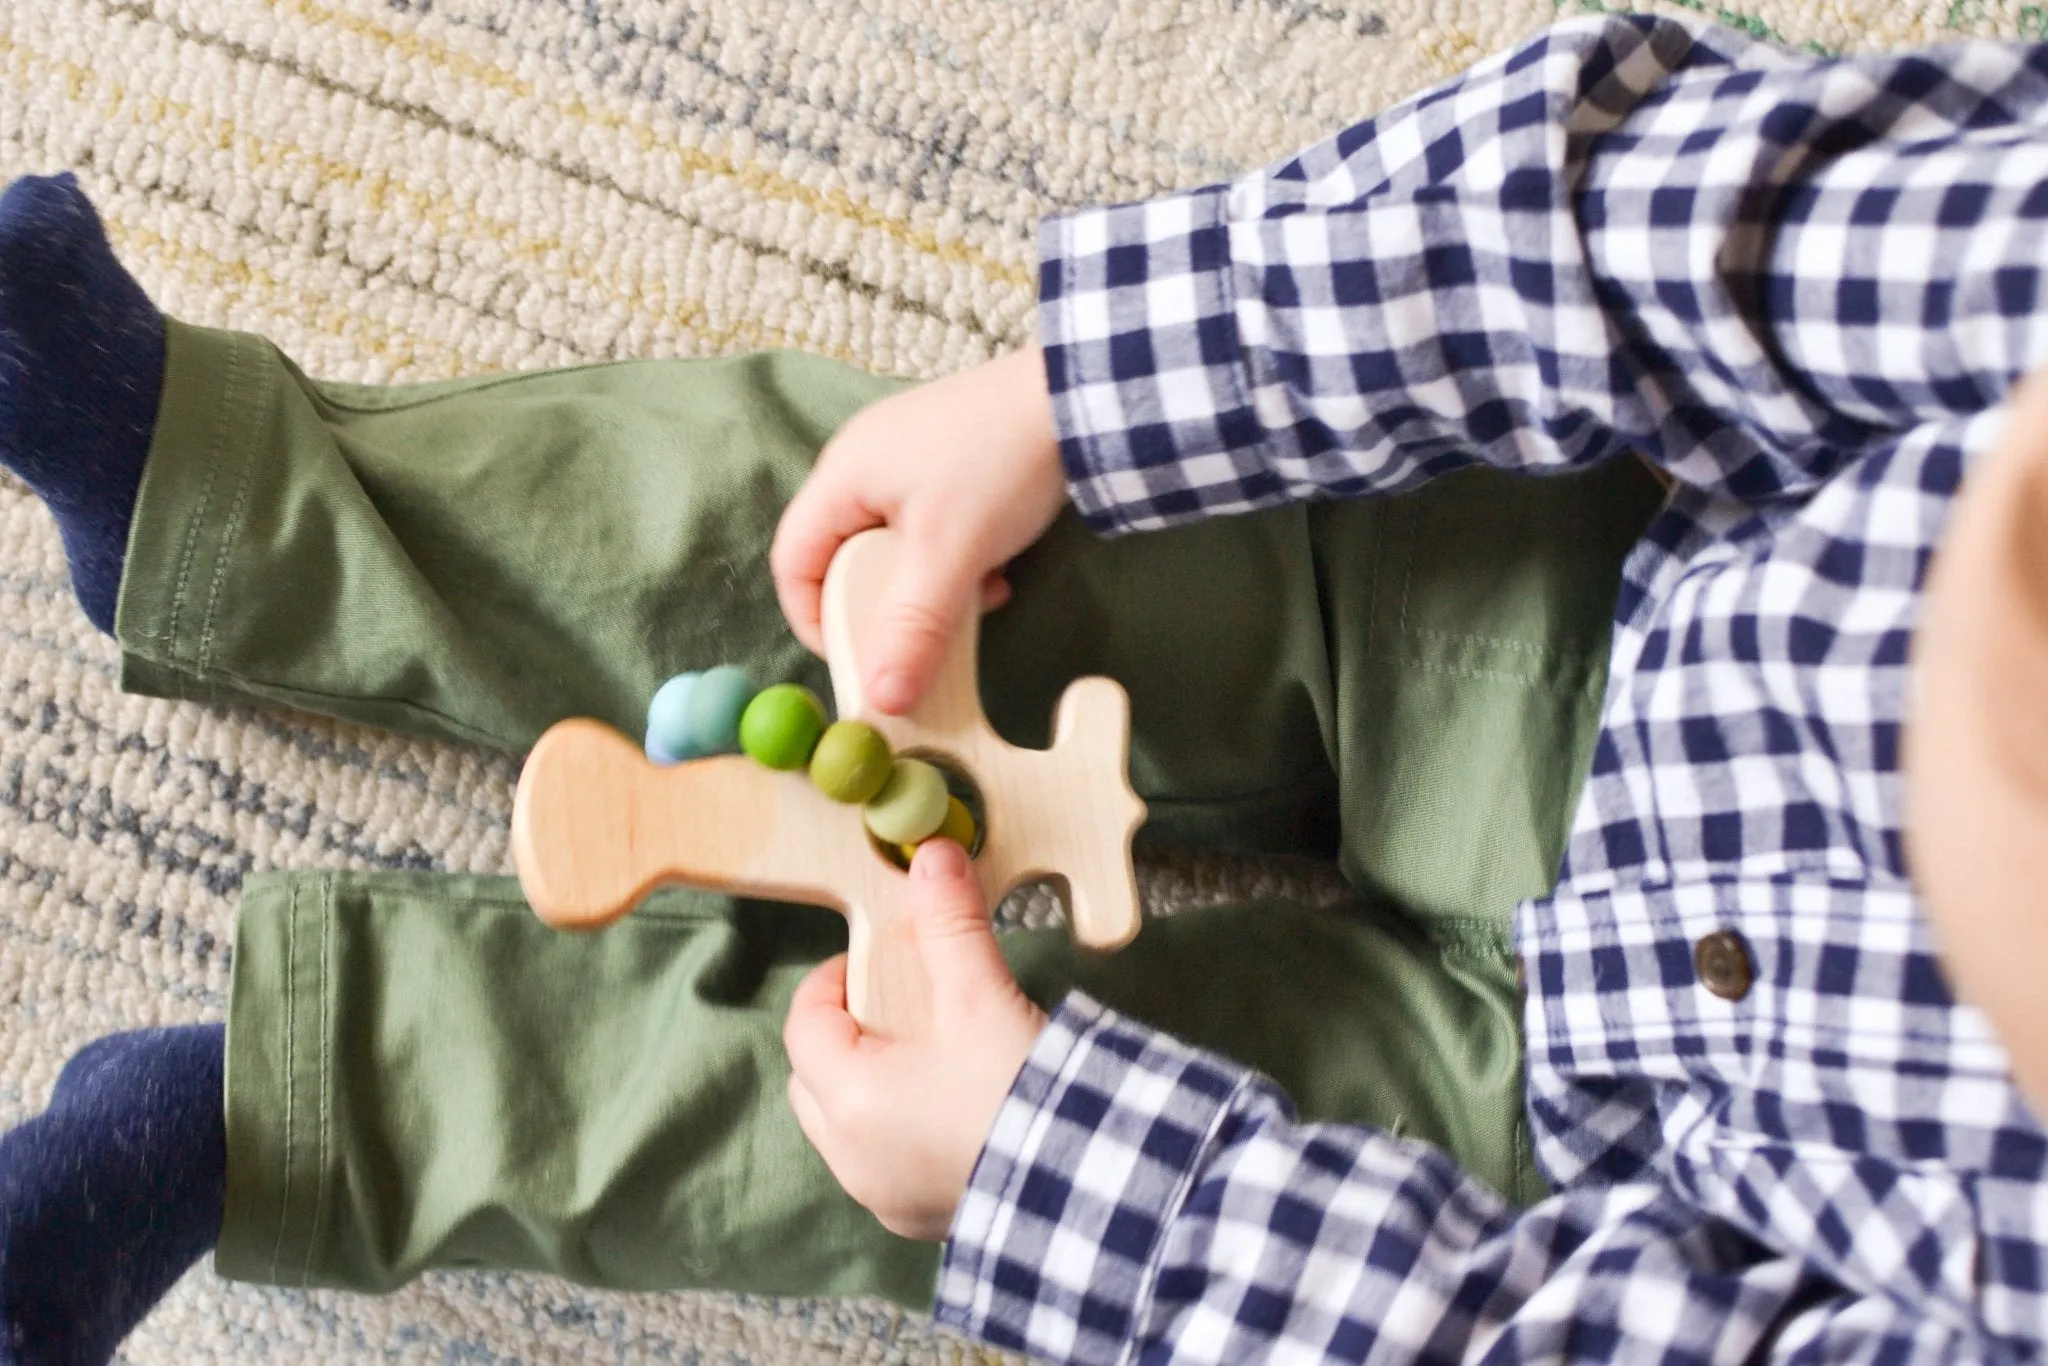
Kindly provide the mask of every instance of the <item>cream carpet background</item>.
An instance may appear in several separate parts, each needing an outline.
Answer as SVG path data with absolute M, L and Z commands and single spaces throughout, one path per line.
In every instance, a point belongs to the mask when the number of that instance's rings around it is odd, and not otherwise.
M 267 332 L 317 375 L 384 382 L 626 357 L 800 346 L 887 371 L 933 376 L 1020 343 L 1031 334 L 1036 217 L 1066 203 L 1139 198 L 1276 157 L 1431 82 L 1568 11 L 1544 0 L 674 0 L 0 0 L 0 176 L 75 167 L 108 220 L 116 247 L 167 311 L 196 322 Z M 56 537 L 21 487 L 0 479 L 0 1125 L 34 1113 L 71 1051 L 108 1030 L 222 1017 L 235 891 L 246 872 L 285 865 L 505 870 L 511 761 L 294 716 L 123 699 L 113 687 L 114 654 L 72 607 Z M 444 1274 L 382 1299 L 227 1286 L 200 1268 L 130 1340 L 130 1363 L 880 1362 L 984 1359 L 986 1355 L 882 1305 L 591 1294 L 546 1278 Z M 1924 44 L 1971 33 L 2043 36 L 2044 9 L 2000 0 L 1757 0 L 1738 12 L 1694 0 L 1680 8 L 1822 50 Z M 1147 868 L 1147 897 L 1158 910 L 1260 888 L 1322 895 L 1331 884 L 1310 870 L 1180 859 Z M 1033 920 L 1049 913 L 1043 898 L 1006 908 Z

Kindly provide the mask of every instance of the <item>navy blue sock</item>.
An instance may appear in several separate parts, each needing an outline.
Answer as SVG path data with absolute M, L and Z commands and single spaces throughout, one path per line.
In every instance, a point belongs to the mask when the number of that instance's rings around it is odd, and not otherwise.
M 113 255 L 96 213 L 69 173 L 53 177 L 23 177 L 0 195 L 0 462 L 35 490 L 57 518 L 76 595 L 89 620 L 111 633 L 129 530 L 159 405 L 164 359 L 163 317 Z
M 104 1366 L 127 1334 L 195 1261 L 216 1243 L 223 1213 L 226 1155 L 223 1095 L 224 1025 L 136 1031 L 102 1038 L 79 1052 L 62 1071 L 47 1112 L 0 1137 L 0 1366 Z

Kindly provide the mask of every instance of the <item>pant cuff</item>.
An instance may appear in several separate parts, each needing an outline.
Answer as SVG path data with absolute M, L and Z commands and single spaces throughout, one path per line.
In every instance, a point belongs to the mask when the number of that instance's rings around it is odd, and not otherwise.
M 233 964 L 226 1075 L 227 1186 L 223 1222 L 213 1266 L 223 1278 L 289 1286 L 327 1282 L 316 1261 L 329 1225 L 333 1159 L 332 993 L 330 982 L 333 945 L 329 879 L 316 876 L 266 875 L 251 878 L 244 891 Z
M 251 335 L 195 327 L 167 318 L 165 377 L 157 422 L 137 498 L 116 612 L 115 634 L 122 650 L 121 685 L 126 692 L 212 701 L 222 693 L 206 680 L 212 661 L 214 627 L 257 461 L 247 419 L 267 409 L 274 370 L 262 353 L 267 344 Z

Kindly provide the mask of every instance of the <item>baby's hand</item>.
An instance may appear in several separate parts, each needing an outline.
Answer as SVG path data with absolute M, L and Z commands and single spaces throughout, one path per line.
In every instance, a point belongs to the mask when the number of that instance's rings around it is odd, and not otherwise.
M 797 989 L 783 1037 L 793 1068 L 788 1094 L 799 1124 L 847 1192 L 899 1236 L 932 1241 L 943 1240 L 1002 1101 L 1048 1018 L 1023 994 L 996 945 L 985 906 L 961 848 L 947 839 L 921 844 L 911 869 L 911 909 L 918 950 L 931 984 L 932 1007 L 924 1029 L 887 1040 L 863 1034 L 847 1010 L 845 956 L 822 963 Z
M 900 715 L 914 705 L 930 684 L 953 628 L 979 591 L 984 611 L 1008 598 L 999 568 L 1040 536 L 1066 498 L 1042 356 L 1035 346 L 884 399 L 857 413 L 826 445 L 813 472 L 784 513 L 771 551 L 771 566 L 782 608 L 800 640 L 821 655 L 820 600 L 825 570 L 842 542 L 860 531 L 887 524 L 903 534 L 903 558 L 886 617 L 886 632 L 865 680 L 869 697 L 883 710 Z

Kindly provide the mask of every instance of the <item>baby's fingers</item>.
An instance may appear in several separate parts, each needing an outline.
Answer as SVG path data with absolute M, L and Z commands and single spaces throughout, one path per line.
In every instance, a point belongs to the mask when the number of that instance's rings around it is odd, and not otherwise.
M 842 954 L 821 963 L 806 976 L 795 991 L 782 1035 L 794 1076 L 814 1095 L 829 1100 L 832 1087 L 849 1074 L 862 1037 L 859 1026 L 847 1010 L 847 956 Z
M 828 1167 L 832 1166 L 839 1147 L 837 1136 L 824 1112 L 810 1092 L 796 1075 L 792 1074 L 788 1080 L 786 1091 L 789 1103 L 801 1130 L 815 1150 L 827 1158 Z
M 854 534 L 881 524 L 887 519 L 851 492 L 843 489 L 822 470 L 801 488 L 781 517 L 770 551 L 770 567 L 781 608 L 794 633 L 814 654 L 825 654 L 821 623 L 822 587 L 826 572 L 839 547 Z
M 869 697 L 882 711 L 901 715 L 916 705 L 931 685 L 950 644 L 970 607 L 979 607 L 989 566 L 973 557 L 971 544 L 958 538 L 905 533 L 882 633 L 866 682 Z

